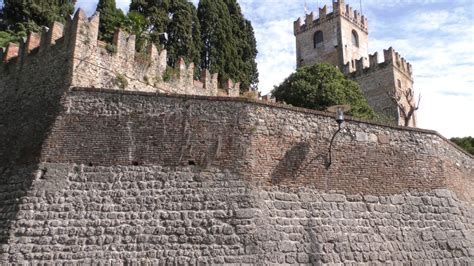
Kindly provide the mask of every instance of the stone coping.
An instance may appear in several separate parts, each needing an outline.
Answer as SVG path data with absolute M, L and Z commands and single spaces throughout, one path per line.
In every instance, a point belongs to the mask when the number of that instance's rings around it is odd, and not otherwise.
M 149 96 L 154 96 L 172 98 L 204 100 L 231 102 L 239 102 L 288 110 L 297 112 L 317 115 L 327 117 L 334 117 L 334 114 L 327 112 L 292 106 L 274 102 L 269 102 L 258 100 L 241 97 L 206 96 L 166 93 L 154 92 L 128 91 L 105 89 L 101 88 L 79 87 L 73 87 L 70 91 L 103 93 L 112 94 L 126 95 Z M 398 126 L 390 125 L 349 116 L 346 116 L 346 121 L 354 122 L 383 127 L 404 131 L 409 131 L 419 133 L 435 135 L 439 137 L 461 152 L 468 156 L 469 158 L 474 159 L 474 156 L 470 154 L 466 151 L 440 134 L 440 133 L 434 130 Z

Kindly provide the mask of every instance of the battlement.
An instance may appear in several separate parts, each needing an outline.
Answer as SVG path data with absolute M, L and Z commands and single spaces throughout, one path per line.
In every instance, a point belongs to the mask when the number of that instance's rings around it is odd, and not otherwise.
M 174 69 L 167 65 L 167 53 L 164 49 L 160 51 L 155 45 L 150 44 L 143 53 L 136 52 L 136 36 L 132 35 L 121 29 L 117 29 L 111 44 L 98 40 L 100 14 L 96 13 L 88 19 L 83 10 L 79 9 L 72 19 L 68 20 L 65 25 L 58 22 L 53 23 L 49 29 L 45 27 L 41 33 L 30 33 L 26 39 L 19 44 L 10 43 L 6 48 L 0 50 L 0 72 L 5 74 L 1 76 L 21 76 L 24 68 L 29 66 L 30 61 L 45 61 L 37 65 L 50 65 L 51 57 L 58 56 L 63 56 L 69 65 L 62 65 L 56 67 L 71 67 L 70 77 L 66 77 L 70 87 L 90 87 L 127 90 L 201 95 L 214 96 L 218 94 L 218 75 L 203 69 L 200 80 L 194 80 L 194 64 L 187 65 L 182 58 Z M 232 86 L 225 86 L 226 96 L 238 97 L 240 87 L 229 81 Z
M 365 58 L 363 57 L 357 60 L 354 60 L 345 64 L 343 69 L 343 73 L 347 75 L 356 76 L 361 75 L 369 71 L 378 69 L 383 68 L 388 66 L 392 66 L 396 67 L 399 71 L 407 76 L 411 79 L 413 79 L 412 74 L 412 67 L 410 63 L 406 61 L 403 57 L 391 47 L 383 51 L 384 58 L 384 62 L 379 62 L 378 56 L 378 52 L 369 55 L 369 58 Z
M 327 21 L 335 18 L 339 16 L 343 17 L 351 22 L 365 32 L 368 33 L 368 22 L 367 18 L 358 11 L 354 9 L 350 6 L 345 4 L 344 0 L 333 0 L 331 13 L 328 11 L 328 7 L 326 5 L 319 9 L 319 16 L 316 20 L 313 12 L 306 15 L 304 20 L 304 24 L 302 24 L 302 19 L 298 18 L 294 23 L 294 34 L 296 35 L 306 31 L 323 23 Z

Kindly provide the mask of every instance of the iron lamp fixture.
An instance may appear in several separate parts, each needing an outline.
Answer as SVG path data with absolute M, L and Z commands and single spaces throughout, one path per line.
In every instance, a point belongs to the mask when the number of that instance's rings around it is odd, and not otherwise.
M 352 108 L 348 105 L 337 105 L 327 108 L 327 112 L 335 113 L 336 122 L 338 123 L 338 129 L 333 135 L 331 139 L 329 148 L 328 153 L 328 159 L 326 163 L 326 168 L 329 169 L 332 163 L 332 146 L 335 138 L 337 134 L 341 131 L 343 122 L 345 121 L 344 116 L 344 112 L 346 112 L 350 110 Z

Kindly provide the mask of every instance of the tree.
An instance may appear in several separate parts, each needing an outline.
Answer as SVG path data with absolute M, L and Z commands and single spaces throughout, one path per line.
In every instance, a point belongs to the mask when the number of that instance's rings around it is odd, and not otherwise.
M 352 107 L 351 111 L 347 114 L 364 119 L 372 119 L 376 118 L 376 114 L 368 104 L 358 84 L 345 78 L 343 74 L 334 66 L 327 64 L 316 64 L 311 66 L 302 67 L 285 79 L 283 83 L 275 87 L 272 93 L 277 101 L 282 101 L 295 106 L 324 111 L 328 107 L 334 105 L 347 104 Z
M 130 11 L 136 14 L 141 14 L 145 19 L 144 27 L 140 31 L 147 34 L 142 34 L 142 36 L 150 39 L 153 43 L 160 44 L 160 34 L 166 32 L 166 29 L 169 22 L 168 10 L 169 8 L 169 0 L 156 0 L 152 1 L 146 0 L 132 0 L 130 6 Z
M 199 67 L 200 61 L 201 45 L 200 34 L 200 24 L 197 15 L 197 11 L 194 5 L 186 0 L 175 0 L 170 3 L 168 12 L 169 16 L 169 22 L 166 27 L 166 31 L 168 34 L 168 40 L 166 46 L 168 53 L 168 64 L 174 67 L 180 57 L 184 58 L 187 62 L 194 62 L 195 66 Z
M 125 22 L 125 16 L 122 10 L 117 8 L 115 0 L 99 0 L 96 11 L 100 12 L 99 38 L 99 39 L 110 43 L 113 41 L 114 34 L 117 28 L 119 28 L 123 26 Z
M 451 138 L 450 140 L 469 153 L 473 155 L 474 155 L 474 138 L 472 137 L 466 137 L 462 138 Z
M 415 111 L 419 110 L 420 99 L 421 101 L 421 94 L 418 98 L 418 102 L 415 106 L 414 94 L 413 96 L 413 90 L 409 89 L 410 90 L 402 91 L 396 91 L 391 95 L 390 96 L 399 109 L 401 118 L 404 120 L 404 126 L 408 127 L 409 126 L 411 121 L 414 117 Z
M 232 32 L 236 39 L 238 40 L 237 45 L 238 58 L 236 58 L 239 70 L 237 80 L 241 82 L 241 89 L 244 91 L 251 89 L 255 90 L 258 82 L 258 73 L 256 60 L 257 52 L 257 45 L 252 25 L 250 21 L 244 18 L 240 6 L 236 0 L 225 0 L 227 6 L 231 17 L 232 28 Z
M 21 0 L 23 1 L 15 0 L 5 0 L 2 12 L 2 25 L 0 26 L 3 30 L 7 30 L 17 35 L 23 37 L 27 35 L 27 33 L 33 31 L 38 32 L 41 30 L 41 26 L 50 26 L 54 21 L 65 22 L 67 16 L 73 13 L 76 0 Z
M 232 31 L 232 23 L 229 11 L 226 3 L 222 0 L 200 0 L 198 7 L 198 15 L 201 26 L 201 39 L 203 43 L 203 49 L 201 53 L 201 67 L 209 70 L 213 73 L 219 73 L 219 80 L 222 85 L 227 79 L 231 78 L 236 81 L 239 78 L 238 55 L 237 41 Z

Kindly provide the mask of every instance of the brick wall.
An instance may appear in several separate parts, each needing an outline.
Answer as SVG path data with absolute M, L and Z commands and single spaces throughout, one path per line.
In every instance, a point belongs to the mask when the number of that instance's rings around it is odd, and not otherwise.
M 325 165 L 329 140 L 336 129 L 335 120 L 326 113 L 237 98 L 191 96 L 76 88 L 68 92 L 60 102 L 59 112 L 51 120 L 35 161 L 4 162 L 0 167 L 0 263 L 46 262 L 123 263 L 138 261 L 152 263 L 365 263 L 470 263 L 473 259 L 473 158 L 433 131 L 383 126 L 349 118 L 333 147 L 333 164 L 328 170 Z
M 219 98 L 166 96 L 154 94 L 120 93 L 89 89 L 76 89 L 68 96 L 67 112 L 58 119 L 44 147 L 41 161 L 62 162 L 71 162 L 98 165 L 131 164 L 150 164 L 170 166 L 194 164 L 204 168 L 213 166 L 244 174 L 253 182 L 292 184 L 317 184 L 320 189 L 348 190 L 354 193 L 399 193 L 411 189 L 424 190 L 445 187 L 448 181 L 457 178 L 472 182 L 473 159 L 432 131 L 410 130 L 405 128 L 387 127 L 349 120 L 335 142 L 333 150 L 334 163 L 328 171 L 325 166 L 330 139 L 337 126 L 333 118 L 324 113 L 294 108 L 274 107 L 270 104 L 248 102 L 244 99 L 232 101 Z M 472 191 L 457 191 L 460 197 L 474 202 Z M 367 176 L 363 179 L 354 179 L 352 174 L 362 172 Z

